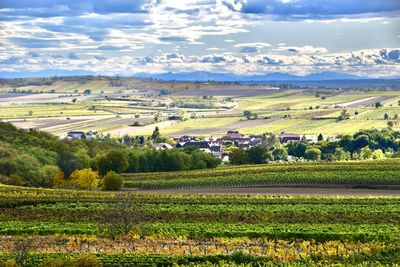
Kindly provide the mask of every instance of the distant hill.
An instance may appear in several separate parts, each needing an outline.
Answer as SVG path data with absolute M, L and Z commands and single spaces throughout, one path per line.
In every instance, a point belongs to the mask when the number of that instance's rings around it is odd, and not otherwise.
M 187 72 L 183 73 L 172 73 L 150 74 L 142 73 L 135 75 L 135 77 L 146 78 L 150 78 L 167 81 L 197 81 L 201 82 L 210 81 L 218 81 L 241 82 L 255 82 L 284 81 L 312 81 L 335 80 L 346 80 L 365 79 L 369 79 L 369 77 L 365 77 L 339 73 L 333 72 L 328 72 L 316 73 L 304 76 L 300 76 L 284 73 L 272 73 L 261 75 L 251 75 L 249 76 L 224 73 L 196 72 Z

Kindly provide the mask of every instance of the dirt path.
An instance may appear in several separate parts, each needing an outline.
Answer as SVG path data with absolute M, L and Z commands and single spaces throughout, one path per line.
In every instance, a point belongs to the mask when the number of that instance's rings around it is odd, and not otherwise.
M 176 189 L 154 190 L 140 190 L 136 192 L 143 193 L 155 193 L 178 194 L 250 194 L 273 195 L 316 195 L 331 196 L 335 195 L 354 196 L 400 196 L 400 190 L 386 190 L 364 189 L 356 189 L 334 188 L 212 188 L 214 189 L 206 188 L 202 189 Z

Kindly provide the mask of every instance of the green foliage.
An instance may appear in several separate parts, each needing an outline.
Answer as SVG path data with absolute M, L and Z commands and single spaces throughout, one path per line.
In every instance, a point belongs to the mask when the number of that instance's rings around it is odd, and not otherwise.
M 244 149 L 240 148 L 238 149 L 233 149 L 231 153 L 229 155 L 229 160 L 231 164 L 236 165 L 241 165 L 248 164 L 249 162 L 249 156 L 247 152 Z
M 102 179 L 102 190 L 109 191 L 117 191 L 121 190 L 123 183 L 123 178 L 119 175 L 116 173 L 112 171 L 109 171 Z
M 274 164 L 239 166 L 233 166 L 211 170 L 187 171 L 174 173 L 174 172 L 139 174 L 133 174 L 125 175 L 124 187 L 137 187 L 147 189 L 177 188 L 186 187 L 220 187 L 243 186 L 255 186 L 259 187 L 268 186 L 274 186 L 277 184 L 300 185 L 310 184 L 335 185 L 362 187 L 386 186 L 390 185 L 395 186 L 399 185 L 398 174 L 400 167 L 397 160 L 376 161 L 348 162 L 344 161 L 334 162 L 283 164 Z
M 260 164 L 265 163 L 266 159 L 266 154 L 267 150 L 262 147 L 258 146 L 253 146 L 255 147 L 252 147 L 247 151 L 249 159 L 249 162 L 252 164 Z
M 121 173 L 125 171 L 128 167 L 129 163 L 125 152 L 120 150 L 112 150 L 107 153 L 103 156 L 99 157 L 97 164 L 99 171 L 100 175 L 104 175 L 110 171 L 113 171 L 117 173 Z
M 272 151 L 273 159 L 276 161 L 286 161 L 288 157 L 288 153 L 286 149 L 287 148 L 280 147 L 282 148 L 276 148 Z
M 321 159 L 321 150 L 316 147 L 308 147 L 305 152 L 304 157 L 305 155 L 305 159 L 311 160 L 313 161 L 317 161 Z
M 365 159 L 371 159 L 372 157 L 372 153 L 371 149 L 367 146 L 366 146 L 362 148 L 360 153 L 361 159 L 367 160 Z

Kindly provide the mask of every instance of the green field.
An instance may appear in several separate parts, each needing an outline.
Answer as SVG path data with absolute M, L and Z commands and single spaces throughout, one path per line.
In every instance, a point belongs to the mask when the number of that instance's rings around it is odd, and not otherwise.
M 265 187 L 293 186 L 306 187 L 310 186 L 323 187 L 335 186 L 344 187 L 400 187 L 400 182 L 399 177 L 400 167 L 398 158 L 380 161 L 371 161 L 323 163 L 310 163 L 276 164 L 233 166 L 210 169 L 179 172 L 125 174 L 125 187 L 151 189 L 178 188 L 203 188 L 226 187 Z
M 97 192 L 0 186 L 0 259 L 15 259 L 26 266 L 41 266 L 42 262 L 51 259 L 67 260 L 83 253 L 92 255 L 101 261 L 104 266 L 242 266 L 267 265 L 296 266 L 325 265 L 346 266 L 391 266 L 400 260 L 400 227 L 398 216 L 400 209 L 400 197 L 347 197 L 228 195 L 176 195 Z

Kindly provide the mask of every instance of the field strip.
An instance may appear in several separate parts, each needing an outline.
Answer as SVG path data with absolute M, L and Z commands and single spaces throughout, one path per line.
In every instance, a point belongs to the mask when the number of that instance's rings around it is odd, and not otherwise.
M 213 188 L 191 189 L 176 189 L 154 190 L 138 190 L 137 193 L 155 193 L 178 194 L 225 194 L 232 195 L 236 194 L 265 195 L 304 195 L 339 196 L 400 196 L 400 190 L 386 190 L 364 189 L 324 188 L 249 188 L 243 187 L 239 188 L 237 187 L 235 188 Z

